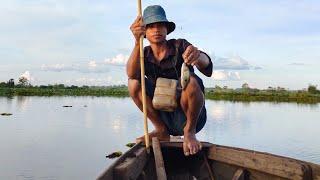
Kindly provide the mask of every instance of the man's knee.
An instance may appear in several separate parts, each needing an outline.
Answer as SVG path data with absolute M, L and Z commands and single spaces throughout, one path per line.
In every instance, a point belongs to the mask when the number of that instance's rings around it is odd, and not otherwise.
M 139 96 L 139 94 L 141 90 L 141 85 L 139 81 L 140 80 L 134 79 L 128 79 L 128 87 L 129 95 L 133 98 L 138 98 Z
M 203 95 L 203 93 L 200 86 L 198 81 L 197 81 L 196 77 L 192 76 L 190 76 L 190 79 L 188 84 L 185 90 L 186 93 L 185 94 L 190 97 L 198 96 L 199 95 Z
M 190 100 L 198 102 L 202 104 L 204 101 L 204 95 L 199 84 L 197 80 L 194 76 L 190 76 L 190 80 L 188 85 L 187 85 L 186 89 L 182 91 L 180 103 L 182 107 L 183 106 L 187 105 Z

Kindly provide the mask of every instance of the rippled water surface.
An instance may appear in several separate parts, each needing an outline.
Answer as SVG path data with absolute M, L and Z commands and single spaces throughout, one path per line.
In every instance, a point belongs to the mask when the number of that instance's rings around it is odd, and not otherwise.
M 0 179 L 12 180 L 31 179 L 53 180 L 58 179 L 95 179 L 113 160 L 106 159 L 105 155 L 111 152 L 119 150 L 123 151 L 127 150 L 126 143 L 134 141 L 135 137 L 143 135 L 143 117 L 129 98 L 93 97 L 15 97 L 11 99 L 0 97 L 0 113 L 12 113 L 12 116 L 0 116 Z M 320 105 L 302 105 L 291 103 L 238 103 L 222 101 L 207 101 L 208 119 L 204 129 L 197 135 L 201 140 L 223 145 L 241 147 L 295 158 L 320 164 L 320 129 Z M 153 129 L 149 122 L 150 130 Z M 73 107 L 62 107 L 68 105 Z

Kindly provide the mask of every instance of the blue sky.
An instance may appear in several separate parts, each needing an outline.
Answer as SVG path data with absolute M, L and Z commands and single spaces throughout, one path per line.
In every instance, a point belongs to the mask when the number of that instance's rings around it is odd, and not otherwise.
M 165 0 L 142 1 L 143 7 L 153 4 L 160 4 L 166 9 L 168 19 L 176 23 L 177 29 L 167 38 L 185 38 L 194 45 L 209 53 L 213 60 L 214 66 L 214 72 L 212 77 L 203 77 L 206 86 L 224 85 L 235 88 L 239 87 L 246 82 L 252 87 L 259 88 L 275 87 L 279 86 L 291 89 L 299 89 L 306 88 L 309 84 L 320 85 L 320 74 L 318 70 L 320 66 L 320 1 L 249 1 L 177 0 L 173 1 Z M 11 78 L 17 79 L 21 76 L 28 77 L 33 85 L 59 83 L 81 85 L 99 85 L 126 84 L 125 64 L 134 42 L 129 27 L 137 14 L 137 8 L 136 1 L 128 0 L 117 1 L 111 0 L 71 0 L 67 1 L 59 0 L 2 0 L 0 10 L 0 81 L 6 81 Z

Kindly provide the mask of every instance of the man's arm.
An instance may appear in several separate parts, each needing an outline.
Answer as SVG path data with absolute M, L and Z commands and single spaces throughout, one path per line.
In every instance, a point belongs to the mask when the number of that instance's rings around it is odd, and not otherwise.
M 127 74 L 128 78 L 134 79 L 138 79 L 140 76 L 140 60 L 139 62 L 140 56 L 139 41 L 141 36 L 145 35 L 145 27 L 142 22 L 142 17 L 140 16 L 139 15 L 130 27 L 130 29 L 135 38 L 135 44 L 131 54 L 129 58 L 126 66 Z
M 195 64 L 195 65 L 199 71 L 205 75 L 205 76 L 210 77 L 212 74 L 212 63 L 209 57 L 205 53 L 201 52 L 200 51 L 200 55 L 198 59 Z
M 138 79 L 140 76 L 140 63 L 139 58 L 140 60 L 140 54 L 139 43 L 136 42 L 133 49 L 131 54 L 126 65 L 127 74 L 128 78 L 133 79 Z
M 212 63 L 208 55 L 203 52 L 199 51 L 198 48 L 194 47 L 193 45 L 189 45 L 186 49 L 182 56 L 186 64 L 191 65 L 195 65 L 199 70 L 202 73 L 208 77 L 210 77 L 212 74 Z

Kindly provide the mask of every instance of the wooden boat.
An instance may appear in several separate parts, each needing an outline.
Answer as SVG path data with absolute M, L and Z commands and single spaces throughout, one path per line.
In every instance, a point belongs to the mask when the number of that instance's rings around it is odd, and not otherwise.
M 244 179 L 249 180 L 253 179 L 280 180 L 285 179 L 320 180 L 320 165 L 315 164 L 294 159 L 255 151 L 238 148 L 217 145 L 205 142 L 202 142 L 203 148 L 200 152 L 195 155 L 186 157 L 183 153 L 182 148 L 182 142 L 159 142 L 155 137 L 152 141 L 152 148 L 149 153 L 142 144 L 137 144 L 125 153 L 104 172 L 98 178 L 98 180 L 122 180 L 127 179 L 150 180 L 155 179 L 166 180 L 164 179 L 181 180 L 207 179 L 214 180 L 235 180 Z

